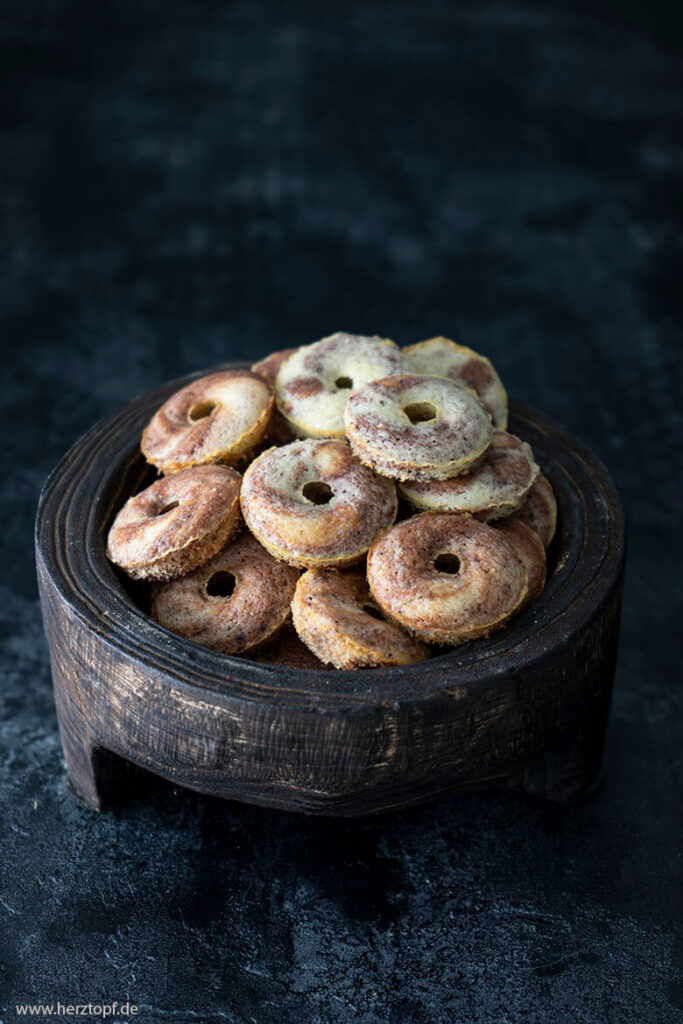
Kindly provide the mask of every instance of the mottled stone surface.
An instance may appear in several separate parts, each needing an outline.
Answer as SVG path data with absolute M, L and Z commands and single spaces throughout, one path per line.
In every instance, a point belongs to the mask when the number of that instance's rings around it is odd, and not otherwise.
M 683 85 L 674 25 L 662 3 L 468 2 L 283 4 L 275 2 L 36 2 L 19 5 L 0 24 L 3 124 L 0 167 L 5 266 L 0 289 L 3 341 L 0 632 L 2 648 L 0 1020 L 14 1021 L 16 1003 L 132 999 L 145 1023 L 257 1024 L 623 1024 L 668 1024 L 683 1019 L 681 841 L 681 479 L 683 454 L 680 255 Z M 62 453 L 86 428 L 134 395 L 190 370 L 315 339 L 337 329 L 385 335 L 405 343 L 444 333 L 490 355 L 513 394 L 552 414 L 596 450 L 612 470 L 628 507 L 630 544 L 623 636 L 603 786 L 589 803 L 564 809 L 501 793 L 467 797 L 373 821 L 325 822 L 213 801 L 149 780 L 133 802 L 101 816 L 79 810 L 67 797 L 33 571 L 32 521 L 41 481 Z

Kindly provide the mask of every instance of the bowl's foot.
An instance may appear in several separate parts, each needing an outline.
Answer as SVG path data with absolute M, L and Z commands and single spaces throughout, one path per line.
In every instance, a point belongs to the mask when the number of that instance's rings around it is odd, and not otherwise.
M 95 746 L 91 752 L 88 765 L 79 765 L 79 774 L 75 777 L 68 768 L 66 779 L 66 790 L 80 807 L 97 811 L 113 811 L 124 808 L 137 799 L 148 799 L 154 794 L 174 785 L 170 780 L 121 756 L 101 746 Z
M 101 810 L 102 804 L 101 795 L 95 761 L 95 752 L 89 741 L 84 742 L 67 735 L 62 728 L 62 743 L 66 764 L 67 775 L 66 782 L 66 790 L 79 805 L 97 811 Z
M 71 776 L 67 773 L 65 779 L 65 787 L 68 794 L 76 803 L 81 808 L 97 811 L 101 810 L 101 802 L 98 798 L 86 797 L 77 789 L 77 784 L 72 780 Z
M 591 731 L 577 727 L 577 731 L 557 739 L 531 761 L 517 780 L 519 787 L 529 794 L 558 802 L 567 803 L 588 797 L 598 789 L 603 779 L 602 765 L 603 729 L 591 736 Z

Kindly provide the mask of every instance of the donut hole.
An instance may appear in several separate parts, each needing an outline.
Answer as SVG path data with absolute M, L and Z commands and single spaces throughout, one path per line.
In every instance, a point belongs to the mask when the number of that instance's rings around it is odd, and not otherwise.
M 335 385 L 338 389 L 342 390 L 347 389 L 351 389 L 353 385 L 352 379 L 345 375 L 341 375 L 335 379 Z
M 437 410 L 435 406 L 429 402 L 415 402 L 407 405 L 403 408 L 405 414 L 412 424 L 431 421 L 436 418 Z
M 455 554 L 449 553 L 441 553 L 434 561 L 434 567 L 438 572 L 450 575 L 455 575 L 459 573 L 461 566 L 460 560 Z
M 236 578 L 232 573 L 226 570 L 218 570 L 207 580 L 205 588 L 208 595 L 214 597 L 228 598 L 232 596 L 236 583 Z
M 321 481 L 310 481 L 303 485 L 302 492 L 304 497 L 310 502 L 317 505 L 323 505 L 328 503 L 333 496 L 333 492 L 329 485 Z
M 378 620 L 384 621 L 384 617 L 378 608 L 370 604 L 363 604 L 362 609 L 365 613 Z
M 155 514 L 158 517 L 164 515 L 178 507 L 180 503 L 176 499 L 164 505 L 157 510 Z
M 189 411 L 188 417 L 191 422 L 195 422 L 208 417 L 212 414 L 217 407 L 216 401 L 208 400 L 204 400 L 192 406 Z

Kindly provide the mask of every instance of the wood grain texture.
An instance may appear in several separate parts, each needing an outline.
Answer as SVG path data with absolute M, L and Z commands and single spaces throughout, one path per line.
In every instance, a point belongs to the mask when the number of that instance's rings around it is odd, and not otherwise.
M 69 451 L 45 483 L 36 519 L 36 552 L 43 618 L 50 648 L 56 705 L 70 788 L 82 803 L 99 810 L 121 764 L 106 751 L 184 786 L 223 797 L 304 812 L 343 815 L 379 813 L 458 791 L 492 785 L 517 787 L 555 800 L 569 800 L 589 790 L 599 774 L 616 660 L 625 546 L 624 519 L 618 495 L 604 466 L 556 425 L 527 407 L 512 403 L 510 430 L 531 444 L 556 493 L 559 507 L 558 532 L 550 551 L 550 575 L 544 593 L 499 634 L 438 655 L 420 665 L 350 672 L 286 670 L 212 652 L 167 631 L 150 619 L 105 555 L 106 532 L 118 507 L 152 478 L 138 451 L 140 432 L 155 408 L 190 376 L 140 398 L 96 426 Z

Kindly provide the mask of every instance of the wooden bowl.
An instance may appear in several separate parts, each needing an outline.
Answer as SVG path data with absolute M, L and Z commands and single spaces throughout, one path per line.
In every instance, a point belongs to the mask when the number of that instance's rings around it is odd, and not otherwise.
M 222 797 L 303 812 L 347 816 L 377 813 L 476 787 L 507 786 L 566 802 L 590 789 L 599 775 L 616 659 L 625 548 L 624 516 L 616 490 L 603 464 L 556 425 L 526 406 L 512 403 L 510 430 L 531 444 L 558 497 L 558 532 L 549 551 L 549 581 L 541 596 L 496 635 L 438 654 L 425 663 L 397 668 L 352 671 L 284 669 L 217 653 L 183 639 L 155 623 L 140 606 L 134 587 L 120 576 L 104 554 L 107 531 L 121 504 L 154 477 L 138 452 L 141 430 L 168 395 L 194 378 L 188 377 L 139 398 L 93 428 L 64 456 L 43 487 L 36 520 L 37 567 L 44 624 L 49 643 L 56 705 L 70 789 L 81 803 L 98 810 L 123 779 L 130 761 L 182 786 Z

